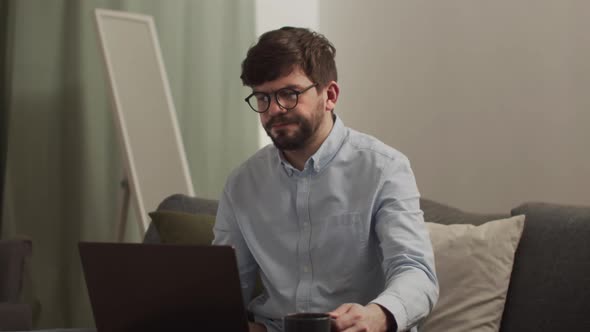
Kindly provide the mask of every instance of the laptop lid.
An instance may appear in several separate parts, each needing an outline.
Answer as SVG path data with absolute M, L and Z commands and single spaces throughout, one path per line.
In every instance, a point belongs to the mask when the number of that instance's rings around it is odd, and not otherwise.
M 125 331 L 168 331 L 175 330 L 212 331 L 248 331 L 247 316 L 243 303 L 234 249 L 228 246 L 205 246 L 181 245 L 79 242 L 79 250 L 95 321 L 98 332 Z

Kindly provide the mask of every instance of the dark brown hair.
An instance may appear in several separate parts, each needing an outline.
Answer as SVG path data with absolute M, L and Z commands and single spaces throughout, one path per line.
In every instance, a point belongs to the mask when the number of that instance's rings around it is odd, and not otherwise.
M 242 63 L 242 71 L 241 78 L 244 85 L 252 87 L 271 81 L 289 74 L 298 66 L 307 76 L 313 82 L 318 84 L 318 89 L 324 87 L 331 81 L 337 81 L 337 71 L 334 58 L 335 58 L 336 49 L 323 35 L 304 28 L 284 27 L 283 28 L 267 32 L 261 35 L 257 43 L 248 50 L 246 58 Z

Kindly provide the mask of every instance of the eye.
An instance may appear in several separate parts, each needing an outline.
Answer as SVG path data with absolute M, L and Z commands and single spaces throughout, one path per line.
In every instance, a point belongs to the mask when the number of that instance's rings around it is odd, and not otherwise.
M 261 93 L 257 93 L 253 95 L 256 98 L 257 102 L 261 103 L 268 102 L 269 100 L 269 96 L 267 94 Z
M 288 88 L 284 88 L 277 91 L 277 96 L 282 100 L 288 100 L 292 101 L 297 99 L 298 92 L 292 89 Z

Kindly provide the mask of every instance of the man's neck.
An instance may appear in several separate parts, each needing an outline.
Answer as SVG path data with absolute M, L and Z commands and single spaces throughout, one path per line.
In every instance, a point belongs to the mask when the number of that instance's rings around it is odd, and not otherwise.
M 335 118 L 336 117 L 332 116 L 332 121 L 325 121 L 323 128 L 319 128 L 316 136 L 312 138 L 308 144 L 304 147 L 300 149 L 294 150 L 285 151 L 281 151 L 286 160 L 294 167 L 300 171 L 302 171 L 308 159 L 316 153 L 329 135 L 334 125 Z

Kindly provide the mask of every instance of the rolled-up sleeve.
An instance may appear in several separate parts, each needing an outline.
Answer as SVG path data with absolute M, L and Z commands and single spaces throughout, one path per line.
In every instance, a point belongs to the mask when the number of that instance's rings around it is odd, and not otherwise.
M 430 239 L 419 204 L 420 195 L 409 162 L 406 158 L 398 158 L 383 168 L 381 186 L 378 199 L 376 200 L 375 227 L 382 255 L 382 265 L 386 280 L 386 288 L 373 302 L 387 309 L 395 318 L 399 331 L 409 330 L 429 314 L 438 299 L 438 284 L 434 264 L 434 256 Z

